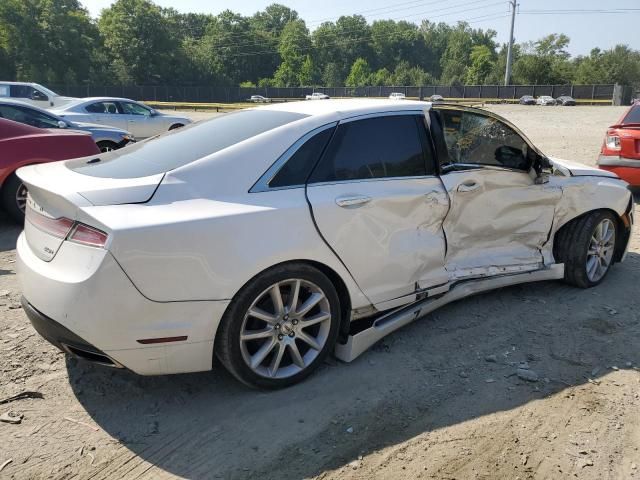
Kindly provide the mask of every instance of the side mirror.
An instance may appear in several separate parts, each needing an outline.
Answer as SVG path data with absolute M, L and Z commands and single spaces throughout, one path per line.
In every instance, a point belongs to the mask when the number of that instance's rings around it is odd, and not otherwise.
M 504 145 L 497 148 L 495 152 L 495 158 L 499 164 L 509 167 L 515 167 L 520 164 L 524 161 L 524 156 L 522 150 L 510 146 Z
M 59 128 L 63 129 L 68 128 L 69 125 L 64 121 L 60 120 L 57 123 Z
M 158 112 L 154 109 L 150 109 L 149 114 L 150 112 L 150 116 L 154 116 L 158 115 Z

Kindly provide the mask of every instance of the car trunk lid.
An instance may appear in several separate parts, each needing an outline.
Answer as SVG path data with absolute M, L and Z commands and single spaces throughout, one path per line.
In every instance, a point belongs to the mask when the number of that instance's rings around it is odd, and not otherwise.
M 24 167 L 18 170 L 17 174 L 26 186 L 29 192 L 25 225 L 25 236 L 35 254 L 45 261 L 52 261 L 74 223 L 78 222 L 99 228 L 103 228 L 84 212 L 85 207 L 149 202 L 165 174 L 129 179 L 117 179 L 87 176 L 73 171 L 66 167 L 63 161 Z

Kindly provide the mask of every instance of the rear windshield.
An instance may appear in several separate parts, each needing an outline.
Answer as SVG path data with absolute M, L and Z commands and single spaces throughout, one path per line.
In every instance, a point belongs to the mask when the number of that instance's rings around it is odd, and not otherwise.
M 622 123 L 623 124 L 640 124 L 640 105 L 634 105 L 630 110 L 624 119 Z
M 247 110 L 221 115 L 207 121 L 196 123 L 121 149 L 101 154 L 88 160 L 84 159 L 67 161 L 66 166 L 75 172 L 96 177 L 111 178 L 136 178 L 163 173 L 180 167 L 265 132 L 306 117 L 307 115 L 289 112 L 261 110 Z

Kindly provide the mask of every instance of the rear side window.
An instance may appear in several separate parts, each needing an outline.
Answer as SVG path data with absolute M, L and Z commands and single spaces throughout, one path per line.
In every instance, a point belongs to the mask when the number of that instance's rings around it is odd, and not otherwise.
M 636 105 L 632 107 L 631 108 L 628 113 L 625 117 L 622 123 L 625 124 L 640 124 L 640 105 Z
M 310 178 L 310 183 L 367 179 L 420 176 L 433 173 L 433 163 L 430 157 L 430 171 L 427 170 L 425 148 L 427 144 L 425 127 L 423 118 L 412 115 L 399 115 L 395 116 L 385 116 L 353 121 L 339 125 L 336 132 L 320 162 Z
M 9 86 L 7 85 L 0 85 L 0 97 L 9 97 L 10 93 L 9 92 Z
M 334 128 L 328 128 L 315 135 L 304 143 L 289 159 L 268 184 L 270 188 L 304 185 L 309 175 L 319 159 L 323 152 L 334 131 Z
M 72 160 L 65 163 L 67 167 L 79 173 L 96 177 L 113 178 L 136 178 L 163 173 L 188 164 L 260 134 L 303 118 L 308 115 L 293 112 L 264 110 L 245 110 L 218 116 L 208 121 L 198 122 L 124 148 L 100 154 L 100 162 L 88 164 L 86 160 Z

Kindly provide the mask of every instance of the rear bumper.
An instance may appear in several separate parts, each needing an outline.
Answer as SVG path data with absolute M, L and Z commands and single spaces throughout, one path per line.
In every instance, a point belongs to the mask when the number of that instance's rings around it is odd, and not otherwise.
M 625 158 L 625 157 L 609 155 L 600 155 L 598 159 L 598 164 L 599 168 L 615 173 L 622 179 L 633 186 L 640 186 L 640 160 Z
M 122 368 L 123 366 L 95 347 L 60 324 L 51 319 L 34 308 L 23 295 L 21 302 L 23 309 L 35 330 L 46 340 L 64 352 L 80 358 L 88 360 L 92 362 L 108 366 Z
M 91 355 L 102 355 L 118 366 L 123 366 L 139 374 L 148 375 L 204 371 L 212 368 L 214 338 L 218 325 L 229 301 L 175 302 L 155 302 L 147 299 L 134 286 L 108 251 L 64 242 L 53 259 L 48 263 L 37 257 L 27 242 L 24 233 L 18 238 L 17 253 L 17 266 L 21 288 L 27 306 L 25 310 L 38 332 L 52 343 L 67 352 L 92 360 Z M 153 344 L 141 344 L 139 340 L 154 339 L 186 336 L 186 340 Z

